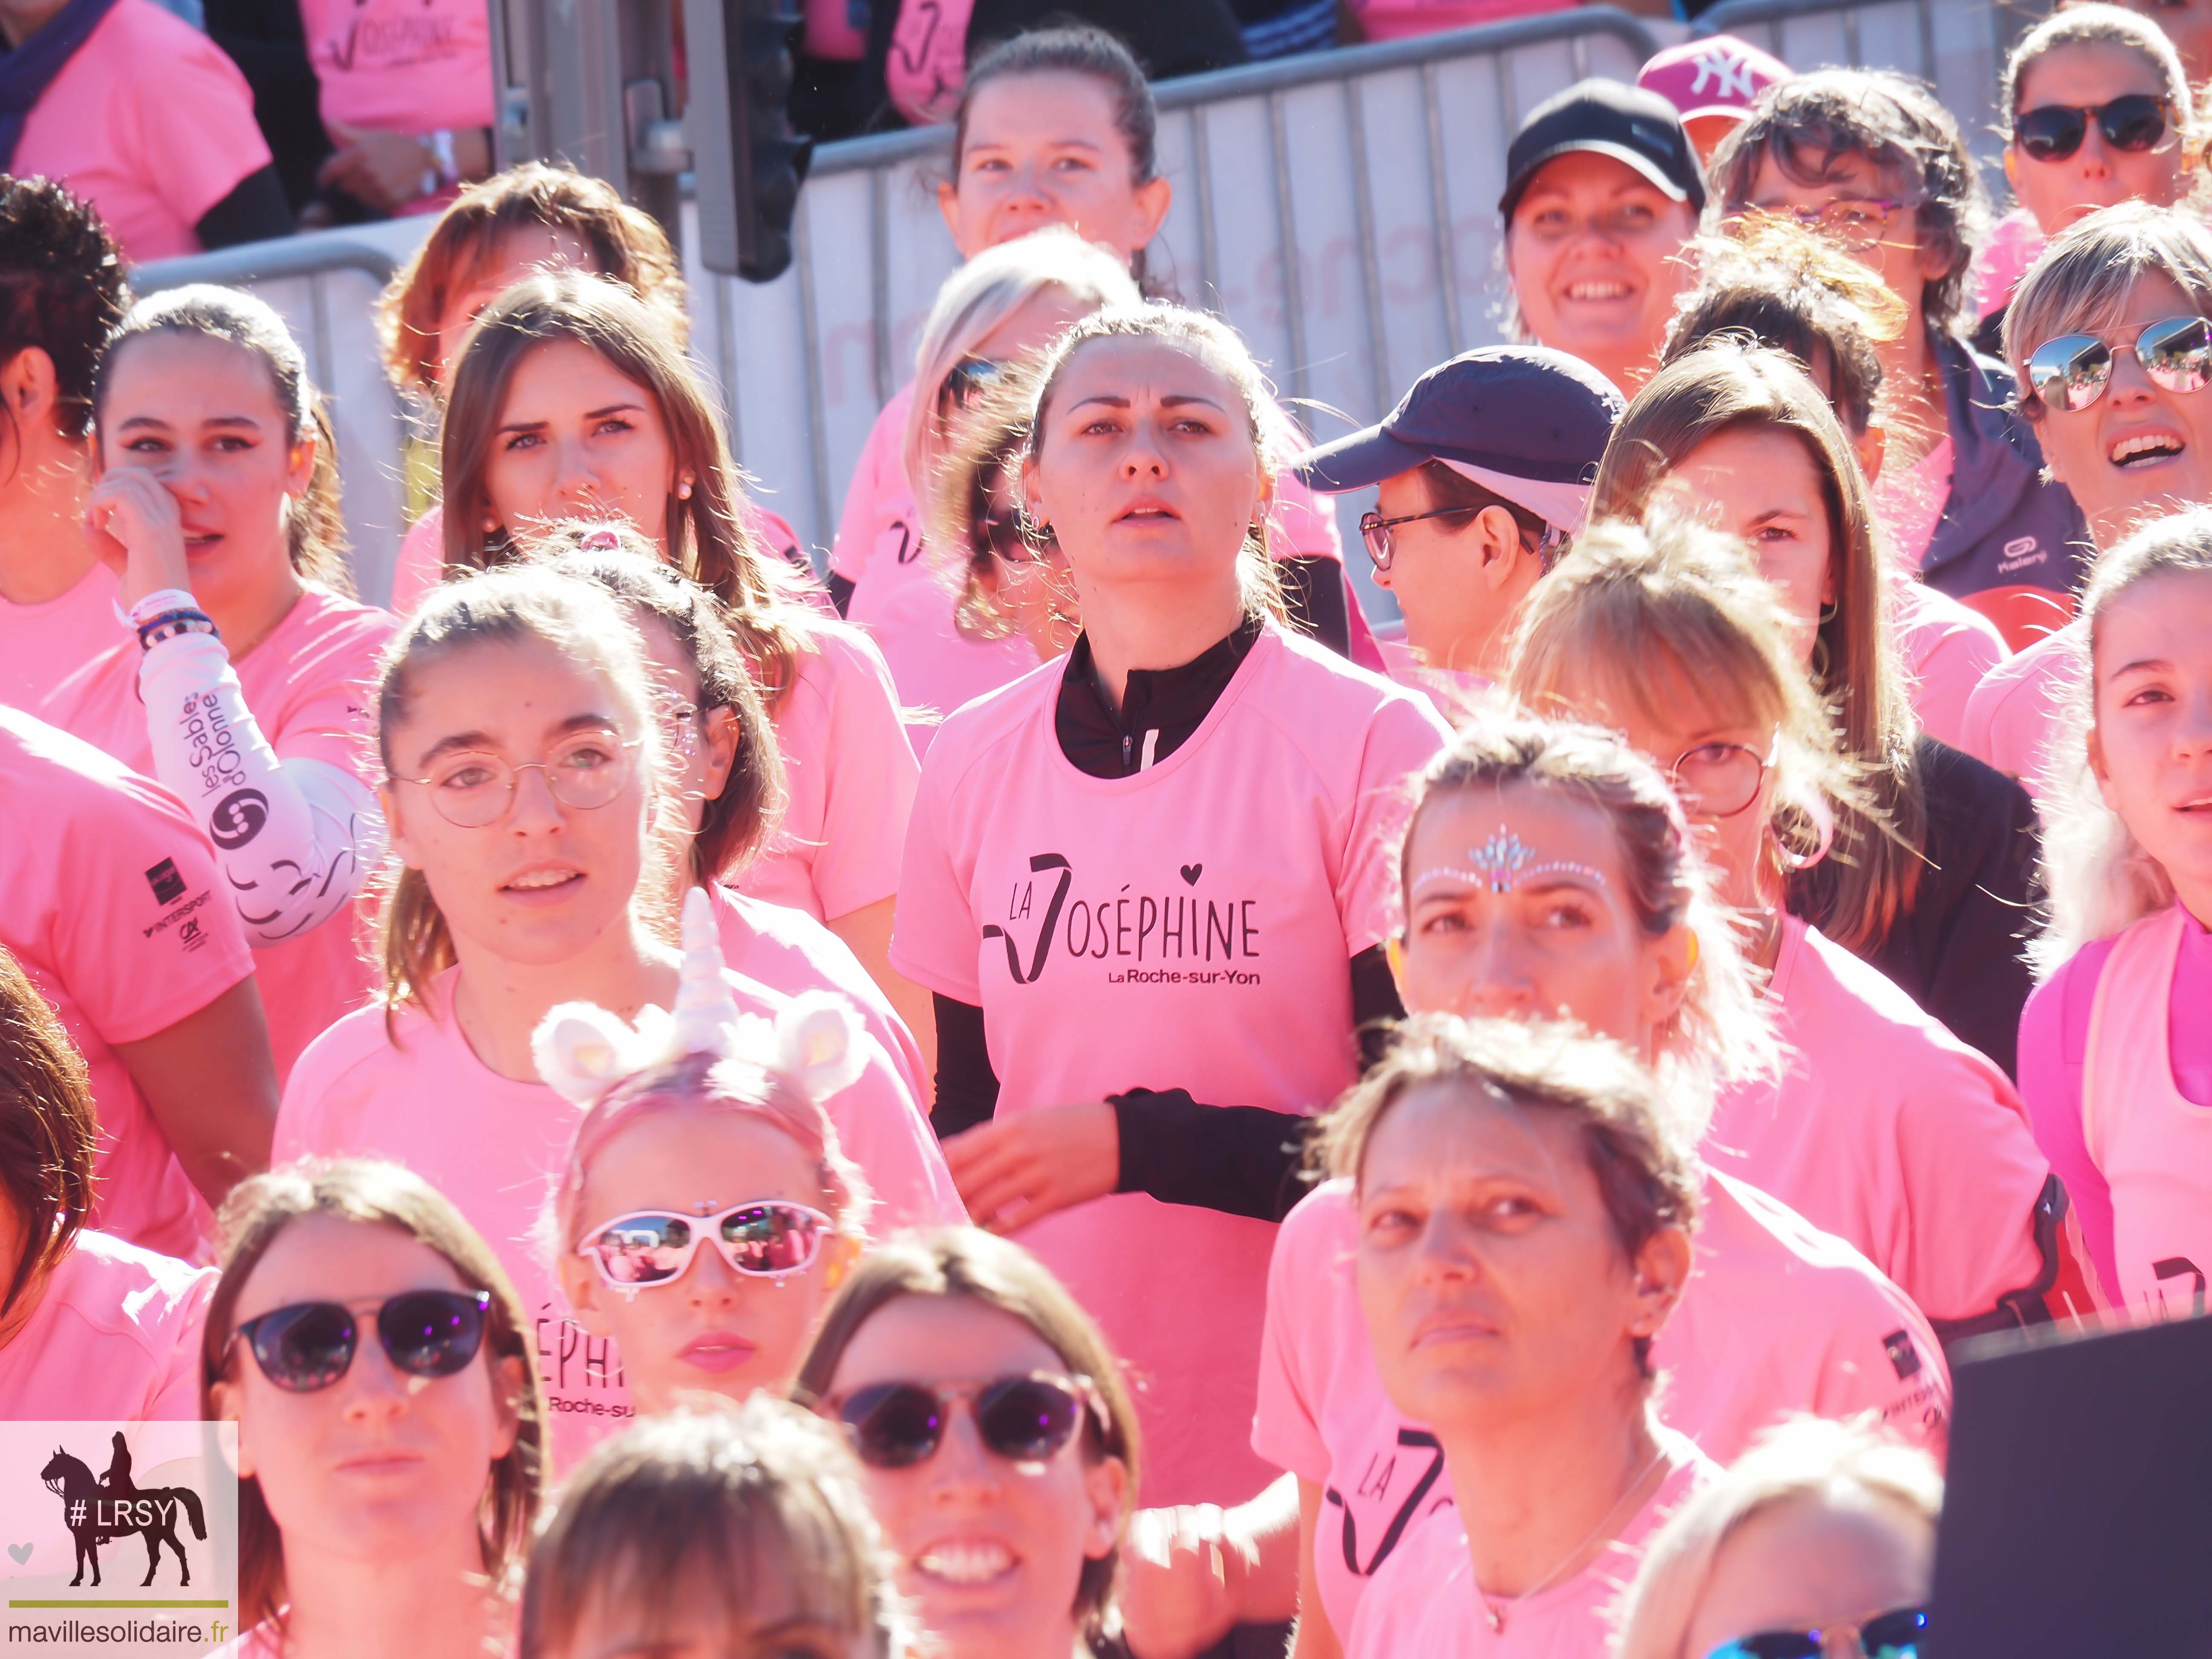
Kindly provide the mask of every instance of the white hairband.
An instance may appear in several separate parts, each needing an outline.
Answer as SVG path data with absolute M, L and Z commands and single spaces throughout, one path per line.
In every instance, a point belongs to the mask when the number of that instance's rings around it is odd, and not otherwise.
M 819 1104 L 858 1079 L 866 1066 L 860 1020 L 846 1000 L 828 991 L 811 991 L 793 997 L 773 1020 L 740 1012 L 727 984 L 712 901 L 702 887 L 686 894 L 683 919 L 684 959 L 674 1012 L 647 1005 L 633 1024 L 595 1004 L 571 1001 L 550 1009 L 533 1032 L 531 1048 L 541 1078 L 564 1098 L 587 1109 L 623 1082 L 652 1067 L 697 1054 L 747 1060 L 781 1074 Z

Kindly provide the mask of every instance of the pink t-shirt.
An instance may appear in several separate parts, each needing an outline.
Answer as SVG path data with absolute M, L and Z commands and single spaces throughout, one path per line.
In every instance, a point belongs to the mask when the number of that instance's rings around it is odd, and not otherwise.
M 814 622 L 796 658 L 797 678 L 772 714 L 786 771 L 787 806 L 777 834 L 737 883 L 741 892 L 832 921 L 896 895 L 899 889 L 901 851 L 920 770 L 896 707 L 896 696 L 881 653 L 864 634 L 842 623 Z
M 2038 800 L 2050 761 L 2049 746 L 2063 729 L 2063 716 L 2086 676 L 2087 655 L 2081 627 L 2069 623 L 1995 665 L 1985 673 L 1968 697 L 1958 747 L 2017 780 Z
M 1185 1088 L 1201 1102 L 1310 1113 L 1356 1079 L 1349 961 L 1385 938 L 1394 893 L 1391 855 L 1412 774 L 1443 744 L 1448 732 L 1424 702 L 1272 625 L 1263 632 L 1196 733 L 1154 767 L 1127 778 L 1095 779 L 1066 760 L 1054 731 L 1062 668 L 1049 665 L 956 715 L 932 746 L 908 838 L 891 960 L 920 986 L 983 1009 L 1000 1117 L 1135 1088 Z M 1146 1449 L 1145 1503 L 1238 1502 L 1264 1486 L 1269 1473 L 1246 1447 L 1273 1224 L 1127 1193 L 1048 1216 L 1019 1234 L 1100 1321 L 1136 1382 Z
M 492 126 L 495 117 L 488 9 L 482 0 L 300 0 L 308 53 L 320 87 L 320 114 L 326 124 L 415 134 Z
M 1911 702 L 1921 727 L 1938 740 L 1954 748 L 1961 746 L 1969 700 L 1982 678 L 2011 655 L 2002 635 L 1991 621 L 1954 598 L 1901 574 L 1893 587 L 1893 622 L 1899 650 L 1911 680 Z
M 18 605 L 0 599 L 0 703 L 36 713 L 68 676 L 115 645 L 119 629 L 115 608 L 119 585 L 113 573 L 97 562 L 74 586 L 60 596 L 43 603 Z
M 212 1267 L 196 1267 L 96 1231 L 84 1231 L 46 1284 L 39 1305 L 28 1322 L 0 1352 L 0 1420 L 191 1421 L 200 1419 L 199 1358 L 206 1307 L 219 1277 Z
M 2212 1105 L 2188 1091 L 2172 1061 L 2172 1029 L 2181 951 L 2190 943 L 2202 954 L 2204 929 L 2178 903 L 2132 926 L 2119 936 L 2099 978 L 2080 1092 L 2083 1139 L 2110 1193 L 2117 1295 L 2138 1319 L 2178 1318 L 2206 1312 L 2207 1270 L 2212 1268 Z M 2189 1021 L 2201 1031 L 2191 1046 L 2202 1051 L 2204 1006 L 2199 1002 Z M 2202 1094 L 2205 1079 L 2200 1069 L 2191 1081 Z
M 118 0 L 48 87 L 27 116 L 9 170 L 18 177 L 42 175 L 58 180 L 97 208 L 127 263 L 134 264 L 200 252 L 197 222 L 272 157 L 254 118 L 251 90 L 237 66 L 209 37 L 149 0 Z
M 921 1054 L 912 1033 L 848 945 L 823 925 L 801 910 L 746 896 L 719 883 L 711 887 L 725 961 L 738 975 L 790 996 L 817 988 L 834 991 L 851 1002 L 914 1098 L 926 1108 L 934 1096 Z
M 2017 285 L 2046 246 L 2046 238 L 2026 208 L 2018 206 L 1998 221 L 1974 263 L 1978 317 L 1985 318 L 2006 306 Z
M 2022 1013 L 2019 1055 L 2020 1092 L 2039 1146 L 2064 1183 L 2086 1249 L 2105 1287 L 2120 1283 L 2113 1242 L 2112 1192 L 2086 1142 L 2082 1103 L 2093 1014 L 2100 996 L 2105 964 L 2124 934 L 2116 934 L 2083 945 L 2034 991 Z M 2169 988 L 2161 994 L 2167 1011 L 2165 1046 L 2169 1077 L 2184 1100 L 2198 1108 L 2212 1108 L 2212 1022 L 2191 1015 L 2212 1005 L 2212 932 L 2189 917 L 2181 927 Z
M 1717 1167 L 1759 1186 L 1817 1226 L 1849 1240 L 1939 1322 L 1991 1312 L 2001 1296 L 2036 1281 L 2044 1266 L 2033 1235 L 2033 1211 L 2050 1172 L 2009 1080 L 1990 1060 L 1959 1041 L 1887 977 L 1794 917 L 1785 917 L 1770 992 L 1786 1055 L 1780 1082 L 1726 1091 L 1718 1104 L 1703 1152 Z
M 100 1180 L 93 1224 L 145 1248 L 185 1258 L 200 1252 L 211 1219 L 112 1044 L 143 1041 L 202 1010 L 254 972 L 255 963 L 201 833 L 172 795 L 88 744 L 20 712 L 0 707 L 0 918 L 1 940 L 57 1011 L 87 1065 L 100 1121 Z
M 1402 640 L 1378 640 L 1377 644 L 1390 680 L 1425 697 L 1444 720 L 1456 726 L 1483 708 L 1496 689 L 1496 682 L 1474 672 L 1432 666 L 1425 661 L 1419 652 Z
M 902 446 L 915 391 L 911 381 L 892 396 L 872 425 L 844 501 L 830 562 L 831 569 L 855 585 L 848 615 L 881 645 L 901 698 L 912 712 L 916 752 L 926 753 L 935 724 L 966 703 L 1036 667 L 1037 653 L 1024 638 L 977 641 L 961 635 L 953 620 L 959 581 L 943 555 L 923 545 L 921 510 L 906 475 Z M 1329 501 L 1286 473 L 1282 477 L 1269 537 L 1269 550 L 1277 559 L 1315 555 L 1341 561 L 1341 545 Z M 1356 645 L 1374 645 L 1347 591 Z M 1286 437 L 1291 452 L 1301 444 Z M 1364 665 L 1380 667 L 1371 656 Z
M 393 569 L 390 595 L 391 611 L 402 618 L 410 616 L 425 596 L 440 583 L 444 575 L 443 516 L 442 503 L 432 503 L 409 528 L 403 540 Z
M 1886 469 L 1870 489 L 1871 504 L 1876 517 L 1888 532 L 1899 571 L 1917 575 L 1950 495 L 1955 458 L 1951 441 L 1947 434 L 1910 467 Z
M 284 1094 L 271 1155 L 277 1164 L 307 1156 L 378 1155 L 405 1164 L 448 1196 L 494 1249 L 516 1286 L 535 1333 L 540 1373 L 556 1421 L 556 1449 L 564 1467 L 633 1413 L 612 1342 L 589 1335 L 568 1318 L 556 1279 L 533 1236 L 576 1123 L 576 1109 L 544 1084 L 505 1079 L 484 1066 L 449 1013 L 455 969 L 434 979 L 425 1000 L 437 1015 L 411 1006 L 395 1013 L 389 1034 L 383 1006 L 360 1008 L 330 1028 L 301 1058 Z M 957 1224 L 967 1219 L 928 1125 L 883 1054 L 869 1042 L 867 1073 L 827 1105 L 844 1150 L 865 1172 L 879 1203 L 874 1230 L 884 1234 L 902 1225 Z M 741 1010 L 771 1016 L 787 999 L 734 973 L 728 978 Z
M 280 760 L 310 759 L 347 769 L 372 782 L 379 769 L 373 762 L 374 696 L 379 654 L 398 623 L 391 613 L 310 586 L 274 630 L 234 665 L 247 707 Z M 377 986 L 365 921 L 356 906 L 294 940 L 254 952 L 280 1080 L 310 1041 L 333 1021 L 365 1001 Z M 65 682 L 48 704 L 47 717 L 143 774 L 154 770 L 146 711 L 138 692 L 141 647 L 117 624 L 123 641 Z
M 910 382 L 893 395 L 870 430 L 844 501 L 831 556 L 831 569 L 856 584 L 847 614 L 879 645 L 908 715 L 909 735 L 917 753 L 924 755 L 941 719 L 972 700 L 1016 679 L 1038 665 L 1037 653 L 1024 637 L 981 641 L 961 635 L 955 623 L 957 580 L 923 545 L 921 507 L 906 477 L 901 450 L 915 389 Z
M 1708 1173 L 1690 1287 L 1654 1345 L 1652 1363 L 1666 1377 L 1658 1401 L 1663 1419 L 1722 1464 L 1733 1461 L 1759 1431 L 1792 1411 L 1843 1419 L 1871 1410 L 1910 1440 L 1941 1446 L 1951 1403 L 1948 1372 L 1932 1333 L 1909 1298 L 1844 1241 L 1817 1230 L 1778 1201 L 1724 1175 Z M 1337 1633 L 1350 1630 L 1364 1589 L 1413 1521 L 1451 1492 L 1435 1436 L 1389 1404 L 1374 1359 L 1354 1280 L 1359 1217 L 1352 1182 L 1340 1178 L 1319 1186 L 1281 1224 L 1270 1267 L 1252 1447 L 1267 1461 L 1325 1489 L 1313 1559 L 1323 1612 Z
M 1612 1652 L 1610 1609 L 1634 1576 L 1644 1541 L 1685 1499 L 1721 1474 L 1718 1467 L 1680 1434 L 1662 1428 L 1660 1449 L 1670 1467 L 1654 1495 L 1587 1567 L 1570 1579 L 1532 1596 L 1492 1604 L 1502 1615 L 1501 1628 L 1492 1631 L 1455 1510 L 1411 1528 L 1363 1598 L 1343 1649 L 1347 1659 L 1604 1659 Z

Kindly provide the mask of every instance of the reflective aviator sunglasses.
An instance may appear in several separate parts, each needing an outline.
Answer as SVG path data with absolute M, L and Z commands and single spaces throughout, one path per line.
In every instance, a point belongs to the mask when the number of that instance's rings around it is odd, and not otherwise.
M 2027 359 L 2027 375 L 2031 390 L 2050 408 L 2076 413 L 2094 406 L 2109 390 L 2114 367 L 2115 349 L 2094 334 L 2080 333 L 2061 336 L 2038 347 Z M 2169 392 L 2185 395 L 2202 389 L 2212 375 L 2212 324 L 2201 316 L 2178 316 L 2148 323 L 2137 335 L 2131 349 L 2149 380 Z
M 1826 1630 L 1771 1631 L 1741 1637 L 1711 1650 L 1705 1659 L 1834 1659 L 1837 1655 L 1863 1655 L 1866 1659 L 1924 1659 L 1929 1620 L 1924 1607 L 1913 1607 L 1881 1613 L 1854 1626 L 1832 1626 Z M 1837 1645 L 1845 1637 L 1856 1637 L 1856 1645 Z

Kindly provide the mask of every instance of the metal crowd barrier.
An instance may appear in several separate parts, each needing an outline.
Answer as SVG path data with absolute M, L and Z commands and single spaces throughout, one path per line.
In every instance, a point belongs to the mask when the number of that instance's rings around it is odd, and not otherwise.
M 1151 270 L 1187 300 L 1218 309 L 1246 334 L 1287 397 L 1311 399 L 1363 422 L 1376 417 L 1421 369 L 1498 334 L 1502 291 L 1495 255 L 1504 148 L 1522 114 L 1549 94 L 1589 74 L 1630 79 L 1655 44 L 1643 27 L 1611 8 L 1592 8 L 1411 40 L 1239 68 L 1162 86 L 1160 160 L 1176 191 Z M 695 352 L 720 387 L 738 457 L 811 547 L 827 549 L 847 481 L 879 406 L 909 376 L 915 336 L 955 254 L 933 199 L 950 133 L 935 129 L 824 146 L 801 198 L 795 266 L 775 283 L 756 287 L 690 267 Z M 406 519 L 402 459 L 412 416 L 381 374 L 370 306 L 384 282 L 428 229 L 421 220 L 326 232 L 150 264 L 133 273 L 142 293 L 199 280 L 247 286 L 270 301 L 299 336 L 334 414 L 357 580 L 364 597 L 382 598 Z
M 1380 416 L 1419 373 L 1458 351 L 1498 337 L 1504 291 L 1495 259 L 1505 149 L 1522 115 L 1547 95 L 1587 75 L 1630 79 L 1656 46 L 1644 27 L 1612 8 L 1589 8 L 1413 40 L 1253 64 L 1161 86 L 1160 166 L 1176 190 L 1170 217 L 1151 254 L 1149 272 L 1188 301 L 1218 311 L 1243 332 L 1286 398 L 1311 400 L 1364 422 Z M 957 262 L 934 198 L 950 137 L 944 130 L 898 133 L 825 148 L 802 195 L 793 270 L 760 288 L 693 269 L 696 349 L 720 380 L 744 461 L 811 544 L 828 544 L 848 476 L 880 405 L 911 374 L 915 339 L 940 283 Z M 1341 424 L 1302 410 L 1328 436 Z
M 1501 337 L 1504 301 L 1497 210 L 1509 137 L 1535 102 L 1585 75 L 1630 79 L 1656 43 L 1627 15 L 1601 6 L 1239 68 L 1162 86 L 1160 165 L 1175 186 L 1174 207 L 1152 252 L 1151 274 L 1188 301 L 1216 310 L 1241 330 L 1318 438 L 1378 417 L 1419 372 L 1462 349 Z M 822 149 L 799 204 L 794 267 L 774 284 L 753 286 L 690 265 L 695 354 L 720 386 L 738 457 L 811 547 L 827 549 L 846 483 L 878 410 L 909 375 L 915 335 L 955 255 L 934 200 L 950 134 L 939 128 L 850 141 Z M 294 328 L 332 406 L 361 591 L 381 599 L 406 519 L 403 458 L 413 415 L 382 377 L 371 307 L 379 289 L 428 228 L 422 219 L 317 234 L 147 265 L 133 274 L 142 293 L 197 280 L 234 283 L 261 293 Z M 1996 81 L 2004 47 L 2027 20 L 1985 0 L 1722 0 L 1698 25 L 1756 39 L 1801 69 L 1833 63 L 1890 65 L 1931 78 L 1984 149 L 1993 151 Z

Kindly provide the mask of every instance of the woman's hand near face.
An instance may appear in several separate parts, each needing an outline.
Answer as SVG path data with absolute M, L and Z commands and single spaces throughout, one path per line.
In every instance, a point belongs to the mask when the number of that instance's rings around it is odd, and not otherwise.
M 191 589 L 180 507 L 176 497 L 151 470 L 127 465 L 106 471 L 88 493 L 83 519 L 96 556 L 122 581 L 121 600 L 127 608 L 152 593 L 166 589 Z
M 1120 1177 L 1119 1120 L 1111 1104 L 1100 1101 L 1048 1108 L 978 1126 L 944 1142 L 943 1151 L 961 1197 L 977 1225 L 1004 1235 L 1058 1211 L 1113 1193 Z

